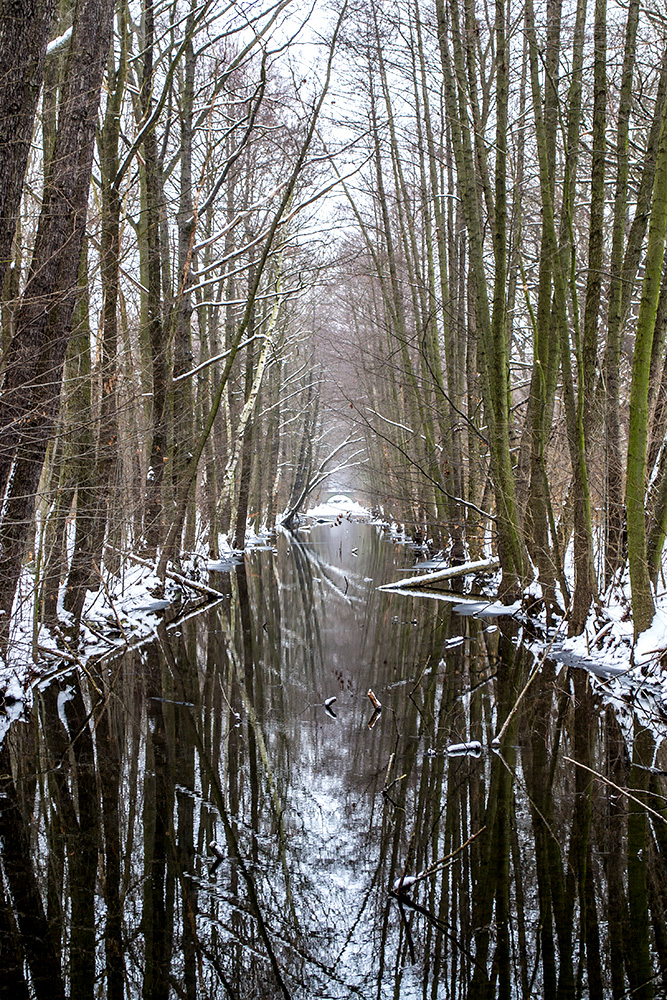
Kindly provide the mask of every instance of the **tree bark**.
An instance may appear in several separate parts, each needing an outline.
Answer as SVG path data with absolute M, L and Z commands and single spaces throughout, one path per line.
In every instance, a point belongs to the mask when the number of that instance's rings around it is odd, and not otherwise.
M 663 113 L 661 137 L 655 174 L 644 276 L 634 348 L 630 394 L 626 492 L 628 556 L 635 638 L 650 625 L 655 611 L 647 554 L 645 506 L 648 402 L 650 364 L 665 247 L 665 232 L 667 225 L 667 113 Z
M 160 198 L 159 162 L 155 125 L 146 130 L 143 143 L 145 182 L 145 228 L 147 273 L 146 318 L 152 365 L 151 445 L 146 487 L 144 535 L 148 551 L 154 555 L 164 530 L 162 489 L 168 444 L 167 437 L 166 414 L 168 369 L 167 348 L 163 330 L 162 299 L 162 255 L 159 210 Z M 150 122 L 153 107 L 153 66 L 154 20 L 153 0 L 144 0 L 144 45 L 141 105 L 144 123 Z
M 501 598 L 514 599 L 519 592 L 525 576 L 527 558 L 518 512 L 510 449 L 509 428 L 509 394 L 506 329 L 497 314 L 492 321 L 487 292 L 487 277 L 484 265 L 484 246 L 471 134 L 457 4 L 452 4 L 452 28 L 454 59 L 453 73 L 447 43 L 447 21 L 442 0 L 437 0 L 438 31 L 445 86 L 445 101 L 452 125 L 452 134 L 459 186 L 469 239 L 470 280 L 474 288 L 476 325 L 478 329 L 485 389 L 485 408 L 489 429 L 490 462 L 495 494 L 499 553 L 502 567 Z
M 36 109 L 42 81 L 47 44 L 55 6 L 55 0 L 4 0 L 0 13 L 0 79 L 2 83 L 2 114 L 0 118 L 0 288 L 3 284 L 6 270 L 11 258 L 11 250 L 31 143 Z
M 4 622 L 9 620 L 25 545 L 31 526 L 37 489 L 48 442 L 58 409 L 63 365 L 77 294 L 77 280 L 86 220 L 95 128 L 103 72 L 111 38 L 114 0 L 79 0 L 74 13 L 74 25 L 62 94 L 53 161 L 46 183 L 31 269 L 20 306 L 15 337 L 11 343 L 0 406 L 0 448 L 4 455 L 16 453 L 11 482 L 0 524 L 0 609 L 5 610 Z
M 110 488 L 113 470 L 118 459 L 117 370 L 121 203 L 118 187 L 118 153 L 121 108 L 126 74 L 127 40 L 126 9 L 122 4 L 119 9 L 120 54 L 117 68 L 111 58 L 107 75 L 109 92 L 104 121 L 98 141 L 100 159 L 102 204 L 100 244 L 100 270 L 103 298 L 102 323 L 102 346 L 99 372 L 101 387 L 99 411 L 91 409 L 92 385 L 87 385 L 87 418 L 83 403 L 79 418 L 80 435 L 77 506 L 75 528 L 75 543 L 64 602 L 65 609 L 72 614 L 76 630 L 80 618 L 86 591 L 93 581 L 94 567 L 101 567 L 105 532 L 113 505 L 110 501 Z M 81 394 L 86 390 L 82 383 L 77 391 Z M 89 363 L 88 377 L 93 378 Z

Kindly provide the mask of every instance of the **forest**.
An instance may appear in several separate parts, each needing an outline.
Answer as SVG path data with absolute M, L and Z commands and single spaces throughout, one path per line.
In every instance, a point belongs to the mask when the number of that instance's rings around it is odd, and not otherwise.
M 244 546 L 248 534 L 291 525 L 328 481 L 341 483 L 454 565 L 496 554 L 500 560 L 499 597 L 508 603 L 523 595 L 575 636 L 614 599 L 627 600 L 636 639 L 654 620 L 667 522 L 667 280 L 663 276 L 667 212 L 667 21 L 655 2 L 407 0 L 389 4 L 200 0 L 5 0 L 0 11 L 0 76 L 3 86 L 0 150 L 1 391 L 0 400 L 0 639 L 4 654 L 36 659 L 45 634 L 76 648 L 87 593 L 106 590 L 135 559 L 152 565 L 159 580 Z
M 667 997 L 667 609 L 664 567 L 667 501 L 667 14 L 652 0 L 0 0 L 0 993 L 16 1000 L 258 1000 L 389 1000 L 614 1000 Z M 409 589 L 435 567 L 430 591 Z

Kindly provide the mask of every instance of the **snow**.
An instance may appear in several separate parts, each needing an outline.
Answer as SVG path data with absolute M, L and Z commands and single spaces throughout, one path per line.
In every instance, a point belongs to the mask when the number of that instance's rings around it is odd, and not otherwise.
M 454 609 L 456 613 L 465 616 L 473 616 L 477 618 L 496 617 L 511 616 L 520 613 L 522 609 L 521 601 L 517 601 L 512 604 L 506 605 L 499 601 L 474 601 L 468 600 L 457 603 Z
M 74 698 L 74 690 L 72 686 L 69 686 L 59 692 L 57 702 L 57 709 L 58 715 L 66 731 L 69 733 L 69 726 L 65 712 L 65 704 Z
M 558 662 L 587 670 L 595 687 L 606 701 L 613 703 L 620 723 L 626 718 L 628 741 L 633 739 L 633 715 L 637 715 L 643 725 L 656 732 L 656 727 L 664 734 L 664 712 L 667 705 L 667 672 L 660 661 L 667 652 L 667 593 L 656 597 L 656 612 L 651 626 L 634 641 L 629 584 L 626 576 L 612 592 L 605 595 L 603 607 L 592 610 L 583 633 L 574 637 L 562 637 L 556 631 L 548 655 Z M 544 651 L 544 642 L 531 644 L 538 655 Z M 565 632 L 566 626 L 564 622 L 559 631 Z
M 480 756 L 482 752 L 482 746 L 480 742 L 476 740 L 468 742 L 448 745 L 446 749 L 447 754 L 453 756 L 471 755 L 472 756 Z
M 491 559 L 479 560 L 462 565 L 452 566 L 403 579 L 395 583 L 386 584 L 378 589 L 388 590 L 412 587 L 421 587 L 432 582 L 444 581 L 455 577 L 472 575 L 485 572 L 491 572 L 499 568 L 500 562 L 496 557 Z
M 59 636 L 42 627 L 34 634 L 34 578 L 27 568 L 22 573 L 13 610 L 11 642 L 4 663 L 0 663 L 0 687 L 11 710 L 11 718 L 19 718 L 31 704 L 34 673 L 29 667 L 37 650 L 39 658 L 37 683 L 52 675 L 51 665 L 62 671 L 63 664 L 85 663 L 92 656 L 110 655 L 132 644 L 136 646 L 154 637 L 163 612 L 182 592 L 169 580 L 164 588 L 150 567 L 126 562 L 118 577 L 105 576 L 105 586 L 87 592 L 82 613 L 80 642 L 77 648 L 62 647 Z M 68 696 L 66 688 L 59 696 L 58 712 L 65 726 L 64 704 Z M 0 724 L 0 741 L 4 736 L 10 719 L 7 715 Z M 60 605 L 59 614 L 61 625 L 66 626 L 67 616 Z M 153 595 L 162 590 L 165 595 L 157 598 Z
M 643 666 L 655 663 L 659 659 L 667 652 L 667 607 L 662 606 L 656 610 L 653 621 L 650 627 L 638 637 L 634 652 L 634 662 L 636 666 Z
M 522 602 L 520 600 L 508 605 L 498 601 L 487 604 L 478 614 L 479 617 L 499 617 L 518 614 L 522 609 Z
M 73 27 L 71 25 L 65 32 L 48 43 L 46 51 L 47 56 L 51 55 L 59 51 L 65 47 L 71 39 L 73 31 Z
M 335 519 L 348 516 L 367 519 L 371 516 L 369 510 L 346 495 L 342 494 L 337 494 L 327 501 L 309 509 L 306 513 L 306 516 L 317 519 Z
M 667 711 L 667 592 L 656 596 L 656 612 L 651 626 L 634 643 L 630 588 L 626 569 L 624 576 L 592 609 L 584 633 L 574 637 L 567 637 L 567 617 L 554 629 L 547 629 L 543 611 L 540 618 L 546 638 L 526 642 L 537 656 L 547 655 L 556 661 L 588 670 L 596 687 L 622 711 L 630 698 L 635 710 L 643 711 L 647 726 L 655 725 L 657 702 L 658 716 Z M 422 586 L 417 591 L 410 588 L 411 578 L 378 588 L 407 596 L 422 596 L 453 604 L 455 613 L 480 619 L 492 619 L 513 615 L 524 621 L 533 601 L 525 602 L 531 596 L 538 601 L 542 597 L 538 581 L 531 582 L 524 592 L 522 600 L 507 606 L 496 600 L 467 599 L 448 591 L 440 591 Z M 415 578 L 415 582 L 427 584 L 442 573 L 435 559 L 432 566 L 425 562 L 419 568 L 436 570 Z M 445 649 L 454 647 L 461 639 L 455 636 L 445 642 Z M 496 632 L 499 626 L 489 623 L 484 632 Z M 570 552 L 567 557 L 571 580 L 573 568 Z M 567 606 L 567 601 L 561 600 L 562 606 Z
M 418 876 L 404 876 L 396 879 L 393 884 L 392 890 L 395 894 L 405 892 L 419 880 Z
M 183 599 L 184 587 L 168 579 L 163 585 L 150 566 L 129 557 L 114 578 L 103 569 L 105 586 L 87 593 L 82 616 L 81 640 L 77 648 L 63 652 L 58 637 L 44 629 L 34 630 L 34 577 L 27 568 L 22 575 L 13 611 L 11 645 L 4 664 L 0 659 L 0 691 L 4 691 L 7 714 L 0 718 L 0 742 L 13 719 L 20 719 L 32 700 L 32 684 L 64 670 L 93 656 L 110 656 L 129 646 L 138 647 L 154 638 L 165 609 Z M 639 693 L 658 700 L 660 706 L 667 706 L 667 672 L 662 663 L 663 655 L 667 660 L 667 592 L 656 597 L 657 612 L 651 625 L 634 644 L 628 574 L 592 610 L 583 635 L 566 638 L 566 619 L 548 638 L 529 643 L 538 655 L 544 654 L 560 662 L 587 668 L 597 685 L 604 688 L 605 696 L 621 701 Z M 494 600 L 464 598 L 451 592 L 408 589 L 405 579 L 392 588 L 394 594 L 426 596 L 452 603 L 457 614 L 485 620 L 522 614 L 521 601 L 508 606 Z M 334 521 L 342 517 L 370 520 L 369 511 L 346 494 L 337 494 L 307 512 L 311 518 Z M 229 572 L 242 557 L 221 539 L 220 559 L 212 561 L 201 555 L 193 556 L 187 572 L 194 579 L 206 580 L 206 571 Z M 323 583 L 349 602 L 363 599 L 349 590 L 344 568 L 318 563 L 316 570 Z M 250 529 L 248 543 L 260 546 L 266 543 L 266 533 Z M 451 650 L 467 641 L 462 634 L 447 638 L 444 649 Z M 60 604 L 59 617 L 64 626 L 67 618 Z M 345 578 L 345 592 L 337 582 L 339 575 Z M 485 632 L 498 630 L 495 624 L 487 625 Z M 179 627 L 176 620 L 169 628 Z
M 239 558 L 231 553 L 228 557 L 215 560 L 208 560 L 207 564 L 207 568 L 209 571 L 226 573 L 231 572 L 232 569 L 239 564 Z
M 33 686 L 86 663 L 89 659 L 112 656 L 130 647 L 137 648 L 154 639 L 167 609 L 184 602 L 183 615 L 195 613 L 186 605 L 190 598 L 201 601 L 203 591 L 213 598 L 217 594 L 214 589 L 207 590 L 208 571 L 229 572 L 243 559 L 243 553 L 234 552 L 226 539 L 221 536 L 219 549 L 221 558 L 214 561 L 197 552 L 183 559 L 186 575 L 162 581 L 156 576 L 152 564 L 134 555 L 124 557 L 117 574 L 112 575 L 102 566 L 103 586 L 87 592 L 83 607 L 79 640 L 74 649 L 63 632 L 72 620 L 61 604 L 65 591 L 62 587 L 58 604 L 59 627 L 51 632 L 43 626 L 36 629 L 34 615 L 35 582 L 32 570 L 26 567 L 22 572 L 13 609 L 10 644 L 4 660 L 0 655 L 0 689 L 6 702 L 5 714 L 0 714 L 0 743 L 13 720 L 25 718 L 33 700 Z M 246 540 L 247 547 L 268 547 L 269 534 L 250 525 Z M 58 712 L 65 725 L 64 703 L 61 699 Z M 166 625 L 170 631 L 177 628 L 181 617 Z
M 209 848 L 214 855 L 220 860 L 222 860 L 226 857 L 226 853 L 223 845 L 215 840 L 211 840 L 209 844 Z
M 0 742 L 2 742 L 12 723 L 23 719 L 26 708 L 32 704 L 31 692 L 26 692 L 17 674 L 11 674 L 7 677 L 3 677 L 3 684 L 6 683 L 6 688 L 4 694 L 4 705 L 3 712 L 0 716 Z
M 445 643 L 445 649 L 453 648 L 463 644 L 465 641 L 465 637 L 462 635 L 452 637 L 448 638 Z
M 135 594 L 131 597 L 123 599 L 119 606 L 124 615 L 129 615 L 140 612 L 158 612 L 170 607 L 171 602 L 167 600 L 163 600 Z

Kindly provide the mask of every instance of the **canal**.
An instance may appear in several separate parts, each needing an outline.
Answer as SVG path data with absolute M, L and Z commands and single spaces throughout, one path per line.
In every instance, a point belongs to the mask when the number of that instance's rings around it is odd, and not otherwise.
M 494 741 L 534 668 L 536 643 L 524 624 L 510 618 L 463 614 L 454 602 L 377 590 L 413 568 L 415 552 L 375 525 L 339 519 L 247 552 L 244 565 L 210 579 L 226 597 L 196 614 L 168 612 L 152 642 L 77 670 L 61 671 L 39 685 L 29 721 L 13 724 L 0 749 L 0 991 L 11 998 L 342 998 L 665 997 L 667 978 L 667 836 L 665 722 L 661 708 L 638 696 L 616 701 L 582 668 L 545 659 L 497 745 Z

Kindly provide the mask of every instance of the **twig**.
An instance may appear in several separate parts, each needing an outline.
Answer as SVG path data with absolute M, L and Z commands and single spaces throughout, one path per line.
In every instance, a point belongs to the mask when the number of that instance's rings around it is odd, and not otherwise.
M 495 744 L 499 744 L 530 685 L 531 685 L 549 654 L 561 627 L 567 619 L 567 614 L 560 622 L 551 639 L 541 656 L 538 660 L 524 687 L 516 700 L 501 729 L 492 742 Z
M 117 611 L 114 602 L 100 568 L 93 562 L 93 567 L 100 579 L 112 611 L 116 620 L 117 625 L 125 642 L 128 643 L 128 638 Z
M 667 817 L 656 811 L 626 790 L 622 788 L 598 772 L 584 764 L 574 759 L 567 756 L 563 756 L 563 760 L 573 764 L 585 770 L 616 791 L 629 799 L 656 818 L 667 824 Z
M 74 655 L 55 649 L 38 644 L 37 649 L 41 654 L 51 656 L 55 658 L 60 659 L 68 663 L 78 664 L 79 660 Z M 43 680 L 43 676 L 39 676 L 39 680 Z
M 71 647 L 59 627 L 55 626 L 54 630 L 66 647 L 74 663 L 82 670 L 97 693 L 102 698 L 103 694 L 86 665 Z
M 486 825 L 469 837 L 467 841 L 458 848 L 429 867 L 415 876 L 406 876 L 405 869 L 399 879 L 395 881 L 393 887 L 390 891 L 390 894 L 400 900 L 405 898 L 405 894 L 420 882 L 441 870 L 460 853 L 486 829 Z
M 224 599 L 225 595 L 221 592 L 209 586 L 190 579 L 170 570 L 166 570 L 164 575 L 176 582 L 212 597 Z
M 485 825 L 472 835 L 458 848 L 438 861 L 434 863 L 422 872 L 417 875 L 413 884 L 415 884 L 425 879 L 435 873 L 449 861 L 453 859 L 464 850 L 479 836 L 487 829 Z
M 399 776 L 398 776 L 392 780 L 389 784 L 385 784 L 381 791 L 383 795 L 387 796 L 392 787 L 407 777 L 407 773 L 405 773 Z
M 409 698 L 415 706 L 420 715 L 423 716 L 422 710 L 414 697 L 415 692 L 420 685 L 426 671 L 430 663 L 431 656 L 430 653 L 422 669 L 420 674 L 415 683 L 408 696 Z

